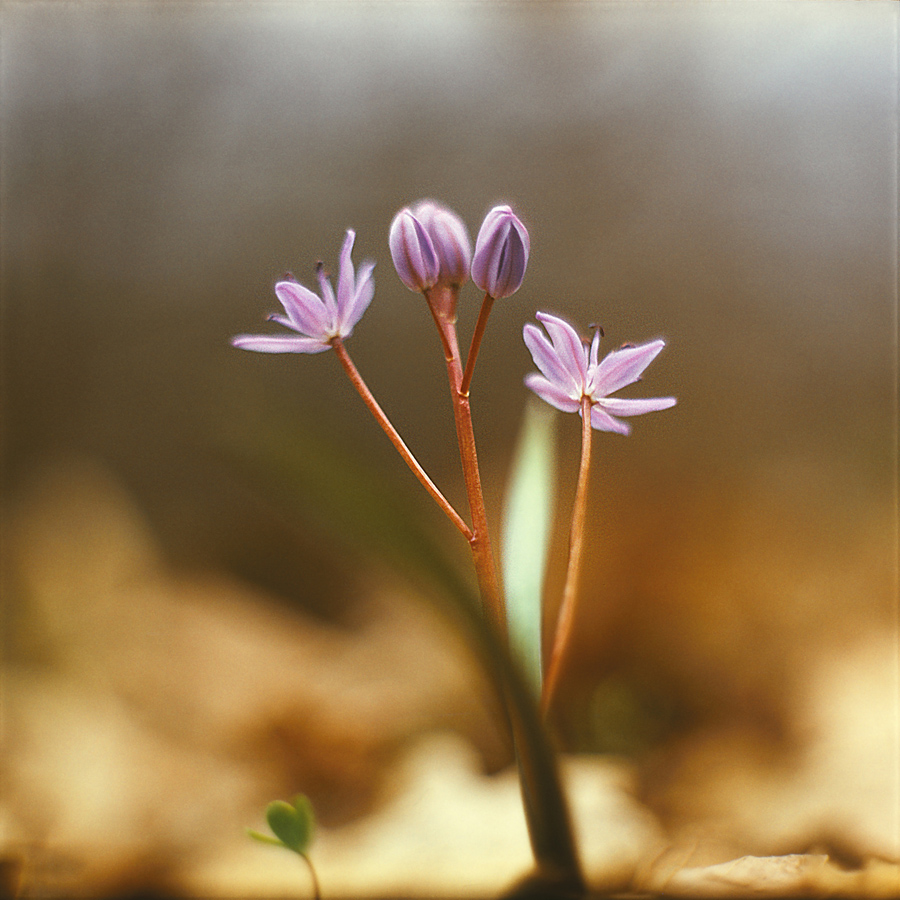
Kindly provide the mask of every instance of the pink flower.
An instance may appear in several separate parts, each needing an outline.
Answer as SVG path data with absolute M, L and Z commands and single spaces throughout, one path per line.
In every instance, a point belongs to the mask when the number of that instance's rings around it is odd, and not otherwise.
M 609 354 L 598 363 L 600 332 L 596 330 L 589 349 L 571 325 L 556 316 L 539 312 L 536 316 L 549 335 L 550 339 L 534 324 L 525 324 L 524 339 L 540 372 L 526 375 L 525 384 L 549 404 L 565 412 L 580 412 L 583 398 L 589 398 L 591 406 L 591 424 L 593 428 L 628 435 L 631 429 L 629 424 L 620 420 L 615 416 L 634 416 L 671 407 L 677 402 L 675 397 L 635 399 L 614 398 L 607 396 L 639 380 L 643 372 L 665 345 L 661 339 L 637 346 L 625 346 Z
M 230 341 L 235 347 L 259 352 L 276 353 L 318 353 L 330 348 L 335 338 L 343 339 L 349 336 L 374 296 L 373 262 L 364 262 L 355 274 L 351 258 L 355 232 L 348 229 L 340 255 L 337 296 L 321 264 L 317 270 L 321 293 L 321 297 L 295 281 L 280 281 L 275 286 L 275 292 L 287 315 L 273 314 L 268 318 L 300 335 L 238 335 Z

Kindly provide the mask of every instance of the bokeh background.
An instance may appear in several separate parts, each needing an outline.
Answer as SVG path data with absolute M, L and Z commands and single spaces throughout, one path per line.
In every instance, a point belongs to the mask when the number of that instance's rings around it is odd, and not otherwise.
M 434 651 L 454 640 L 421 610 L 429 605 L 407 552 L 384 538 L 387 521 L 413 523 L 467 579 L 465 546 L 429 503 L 358 401 L 333 356 L 261 356 L 231 349 L 230 335 L 261 330 L 277 305 L 271 287 L 286 270 L 312 286 L 317 259 L 335 269 L 344 228 L 357 229 L 356 260 L 376 260 L 376 298 L 347 347 L 418 458 L 455 503 L 465 504 L 441 354 L 423 302 L 401 285 L 391 266 L 386 229 L 399 206 L 430 196 L 456 209 L 474 233 L 491 205 L 509 201 L 530 228 L 533 254 L 522 290 L 496 306 L 479 362 L 472 399 L 491 515 L 497 523 L 531 364 L 520 330 L 539 308 L 605 327 L 607 348 L 663 335 L 669 344 L 633 394 L 678 396 L 674 410 L 636 420 L 632 437 L 598 436 L 582 619 L 555 726 L 565 749 L 626 758 L 639 768 L 635 792 L 672 835 L 724 821 L 738 852 L 799 852 L 822 845 L 849 865 L 896 856 L 897 646 L 897 7 L 880 3 L 338 3 L 4 3 L 0 51 L 4 563 L 8 805 L 2 819 L 9 859 L 23 846 L 69 847 L 41 876 L 100 886 L 161 877 L 172 837 L 85 869 L 104 832 L 52 807 L 72 787 L 63 752 L 42 770 L 36 749 L 59 743 L 59 712 L 98 689 L 186 754 L 173 783 L 191 785 L 196 742 L 216 758 L 265 759 L 270 768 L 240 796 L 264 803 L 267 789 L 307 789 L 336 828 L 368 811 L 391 749 L 425 728 L 455 728 L 476 746 L 485 770 L 502 769 L 509 752 L 492 723 L 490 694 L 456 647 L 451 677 L 433 679 Z M 550 608 L 559 592 L 579 440 L 577 419 L 558 416 L 558 523 L 547 586 Z M 792 768 L 821 734 L 852 736 L 812 782 L 834 785 L 825 801 L 785 800 L 772 785 L 805 784 Z M 96 735 L 113 732 L 92 701 L 85 705 L 84 758 L 97 758 Z M 198 730 L 214 705 L 227 741 L 173 722 L 177 696 Z M 853 686 L 872 708 L 844 698 L 858 718 L 828 713 L 836 686 Z M 382 649 L 366 662 L 329 644 L 351 635 Z M 470 334 L 480 297 L 470 284 L 460 304 L 461 335 Z M 132 596 L 148 572 L 193 582 Z M 805 814 L 775 827 L 770 812 L 798 802 Z M 391 697 L 428 682 L 393 719 Z M 279 643 L 281 614 L 302 637 Z M 16 704 L 25 710 L 54 709 L 38 728 Z M 291 677 L 276 678 L 266 659 L 281 659 Z M 116 791 L 99 775 L 90 795 Z

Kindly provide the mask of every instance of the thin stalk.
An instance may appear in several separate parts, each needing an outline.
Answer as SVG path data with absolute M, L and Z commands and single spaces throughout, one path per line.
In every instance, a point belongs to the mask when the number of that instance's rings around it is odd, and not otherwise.
M 445 356 L 462 467 L 472 521 L 472 529 L 468 539 L 487 621 L 497 634 L 506 638 L 506 619 L 500 584 L 491 546 L 468 395 L 461 392 L 463 376 L 454 317 L 444 311 L 453 307 L 445 293 L 454 289 L 438 285 L 425 294 L 439 332 Z
M 581 567 L 588 494 L 588 487 L 590 470 L 592 429 L 590 420 L 591 402 L 590 397 L 584 396 L 582 400 L 582 451 L 571 525 L 568 563 L 563 595 L 558 615 L 541 698 L 541 709 L 546 718 L 558 684 L 563 664 L 571 638 Z
M 518 767 L 526 822 L 537 867 L 538 895 L 549 897 L 582 897 L 586 890 L 578 856 L 567 799 L 563 788 L 554 748 L 543 726 L 539 710 L 525 681 L 510 654 L 506 636 L 505 609 L 489 538 L 468 394 L 468 383 L 493 300 L 486 297 L 467 363 L 468 381 L 464 381 L 454 316 L 455 302 L 454 289 L 438 286 L 427 292 L 426 296 L 444 348 L 461 459 L 473 524 L 469 541 L 480 590 L 484 615 L 476 623 L 476 633 L 481 635 L 487 663 L 493 670 L 508 718 Z
M 462 534 L 471 544 L 473 537 L 473 532 L 433 482 L 416 459 L 377 402 L 349 356 L 340 338 L 335 337 L 332 342 L 332 346 L 343 368 L 365 404 L 405 462 L 426 490 Z
M 314 894 L 314 900 L 321 900 L 321 891 L 317 875 L 313 865 L 307 854 L 300 852 L 299 854 L 305 862 L 312 878 Z
M 459 390 L 464 396 L 468 396 L 480 345 L 494 301 L 494 299 L 490 294 L 486 293 L 479 313 L 466 362 L 465 370 Z

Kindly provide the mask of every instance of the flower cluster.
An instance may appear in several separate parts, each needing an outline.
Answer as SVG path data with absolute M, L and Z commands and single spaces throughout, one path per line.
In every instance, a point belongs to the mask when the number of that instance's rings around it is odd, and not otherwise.
M 509 297 L 518 290 L 523 280 L 530 250 L 528 231 L 509 206 L 497 206 L 488 213 L 477 236 L 473 256 L 466 226 L 456 214 L 431 200 L 424 200 L 412 207 L 405 207 L 395 216 L 390 229 L 389 244 L 394 265 L 403 283 L 412 290 L 423 292 L 440 283 L 458 288 L 470 275 L 474 283 L 494 299 Z
M 473 251 L 466 226 L 457 214 L 432 200 L 423 200 L 396 213 L 389 230 L 389 247 L 397 274 L 409 289 L 427 294 L 439 284 L 457 290 L 469 277 L 491 300 L 512 296 L 523 282 L 530 252 L 530 239 L 526 227 L 507 204 L 494 207 L 484 218 Z M 588 347 L 568 321 L 541 311 L 536 316 L 546 331 L 531 323 L 524 326 L 524 340 L 540 372 L 527 375 L 524 383 L 544 400 L 563 412 L 581 412 L 583 398 L 589 399 L 591 423 L 598 430 L 630 434 L 630 425 L 618 419 L 672 407 L 677 399 L 670 397 L 638 399 L 615 398 L 608 396 L 640 379 L 642 373 L 663 348 L 663 340 L 619 348 L 598 362 L 600 334 L 598 329 Z M 292 280 L 278 281 L 274 290 L 287 315 L 274 314 L 269 317 L 298 335 L 239 335 L 232 339 L 233 346 L 259 352 L 320 353 L 349 336 L 371 302 L 374 293 L 373 262 L 364 262 L 355 273 L 351 257 L 356 232 L 348 229 L 340 255 L 337 293 L 320 263 L 317 271 L 320 295 Z

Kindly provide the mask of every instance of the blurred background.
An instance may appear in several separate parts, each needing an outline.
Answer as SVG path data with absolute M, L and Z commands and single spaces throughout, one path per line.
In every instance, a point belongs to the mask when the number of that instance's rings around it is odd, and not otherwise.
M 597 437 L 582 615 L 554 726 L 562 748 L 628 770 L 628 802 L 654 825 L 637 837 L 623 884 L 662 846 L 694 846 L 694 861 L 822 849 L 850 869 L 899 854 L 897 769 L 897 7 L 891 4 L 396 3 L 378 2 L 60 4 L 13 2 L 2 6 L 2 245 L 4 756 L 0 837 L 5 871 L 40 889 L 108 893 L 136 887 L 213 895 L 221 882 L 253 894 L 272 890 L 271 873 L 243 881 L 215 857 L 272 797 L 306 790 L 335 836 L 391 806 L 405 749 L 426 732 L 459 734 L 477 785 L 510 762 L 493 697 L 444 605 L 432 551 L 471 588 L 465 544 L 428 501 L 363 408 L 333 356 L 265 356 L 232 350 L 230 335 L 267 330 L 275 283 L 287 270 L 312 287 L 317 259 L 334 270 L 345 227 L 357 229 L 355 260 L 375 259 L 376 297 L 347 346 L 374 392 L 427 470 L 455 504 L 465 504 L 441 354 L 423 302 L 395 277 L 386 243 L 389 221 L 400 206 L 431 196 L 458 211 L 474 235 L 491 205 L 509 201 L 529 227 L 533 250 L 523 289 L 495 307 L 471 393 L 490 514 L 497 524 L 531 364 L 520 330 L 539 308 L 606 329 L 606 349 L 663 336 L 669 344 L 631 395 L 677 395 L 675 410 L 635 420 L 632 437 Z M 579 439 L 577 418 L 558 415 L 558 517 L 546 591 L 551 611 L 561 588 Z M 347 891 L 435 890 L 424 864 L 405 881 L 347 875 L 344 855 Z M 481 299 L 469 284 L 459 306 L 464 346 Z M 417 868 L 382 852 L 386 869 Z M 443 884 L 462 892 L 455 863 Z

